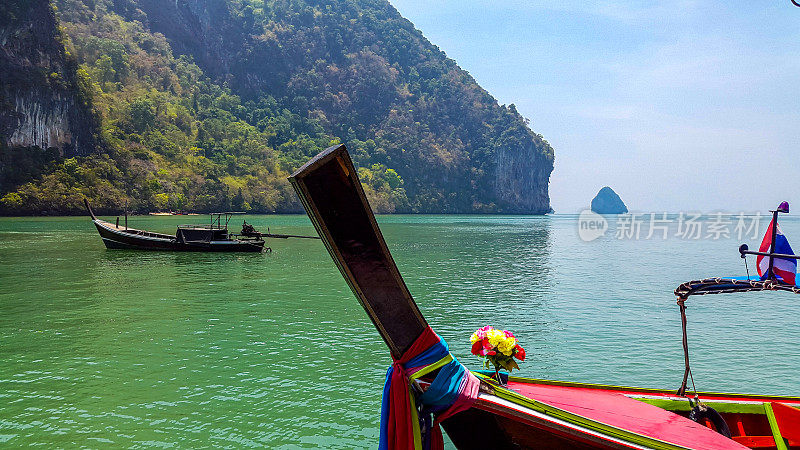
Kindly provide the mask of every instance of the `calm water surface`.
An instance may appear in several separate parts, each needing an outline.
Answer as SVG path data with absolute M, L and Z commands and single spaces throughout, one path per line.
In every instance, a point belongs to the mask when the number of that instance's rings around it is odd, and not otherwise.
M 271 240 L 272 254 L 177 254 L 106 250 L 87 218 L 0 218 L 0 445 L 168 447 L 375 447 L 380 389 L 390 356 L 319 241 Z M 682 375 L 679 314 L 671 291 L 681 282 L 699 277 L 745 273 L 734 239 L 688 241 L 680 239 L 622 240 L 609 236 L 586 244 L 578 238 L 576 216 L 542 217 L 464 216 L 388 216 L 379 218 L 391 250 L 424 315 L 464 363 L 478 369 L 480 361 L 469 354 L 469 333 L 486 323 L 514 330 L 529 353 L 520 375 L 532 377 L 677 389 Z M 800 297 L 782 293 L 752 293 L 693 298 L 689 304 L 690 344 L 698 389 L 792 395 L 800 392 Z M 247 216 L 258 227 L 282 233 L 313 234 L 306 216 Z M 132 217 L 136 227 L 169 233 L 192 217 Z M 784 234 L 800 246 L 800 221 L 783 219 Z M 745 239 L 754 248 L 761 239 Z

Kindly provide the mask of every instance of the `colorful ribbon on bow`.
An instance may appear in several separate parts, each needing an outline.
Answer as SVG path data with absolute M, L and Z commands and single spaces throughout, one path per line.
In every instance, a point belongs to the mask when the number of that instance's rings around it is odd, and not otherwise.
M 443 446 L 443 437 L 439 426 L 440 422 L 460 411 L 468 409 L 477 398 L 480 381 L 450 354 L 447 343 L 428 327 L 399 359 L 396 359 L 388 370 L 384 387 L 382 403 L 379 450 L 441 450 Z M 419 396 L 424 423 L 430 432 L 423 436 L 421 432 L 420 421 L 415 399 L 410 387 L 410 382 L 431 372 L 440 369 L 434 380 L 423 394 Z M 431 413 L 436 415 L 435 420 L 431 421 Z

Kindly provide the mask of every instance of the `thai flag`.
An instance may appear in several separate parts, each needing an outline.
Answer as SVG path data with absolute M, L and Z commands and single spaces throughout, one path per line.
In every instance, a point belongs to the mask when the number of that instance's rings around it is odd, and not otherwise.
M 796 281 L 797 264 L 797 260 L 793 259 L 778 258 L 776 257 L 773 262 L 773 272 L 777 279 L 788 284 L 795 285 Z M 794 255 L 793 251 L 789 244 L 787 239 L 781 231 L 780 226 L 777 226 L 776 232 L 774 253 Z M 762 280 L 766 280 L 769 269 L 769 261 L 770 257 L 759 255 L 757 258 L 757 264 L 758 272 Z M 770 252 L 770 247 L 773 228 L 777 224 L 771 221 L 759 249 L 760 252 Z

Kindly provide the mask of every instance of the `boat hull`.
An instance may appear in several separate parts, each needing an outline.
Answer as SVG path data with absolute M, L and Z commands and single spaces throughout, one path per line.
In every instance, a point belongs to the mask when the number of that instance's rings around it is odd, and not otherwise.
M 160 251 L 228 252 L 263 252 L 265 248 L 263 240 L 193 241 L 187 242 L 180 242 L 173 236 L 133 229 L 121 229 L 110 223 L 95 218 L 93 221 L 107 249 L 149 250 Z
M 625 448 L 692 449 L 734 449 L 752 448 L 793 450 L 800 447 L 800 398 L 733 394 L 699 393 L 701 400 L 718 411 L 731 429 L 732 439 L 727 438 L 708 427 L 688 419 L 690 408 L 688 400 L 669 391 L 516 378 L 512 377 L 507 388 L 498 388 L 493 392 L 482 392 L 473 408 L 453 416 L 442 424 L 457 448 L 567 448 L 620 449 Z

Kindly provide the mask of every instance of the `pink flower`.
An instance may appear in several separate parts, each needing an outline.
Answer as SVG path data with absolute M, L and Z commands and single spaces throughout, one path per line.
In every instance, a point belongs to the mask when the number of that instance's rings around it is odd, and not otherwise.
M 513 338 L 515 337 L 513 333 L 507 330 L 504 330 L 503 332 L 507 338 L 509 337 Z
M 482 328 L 481 328 L 474 333 L 481 339 L 485 338 L 487 332 L 493 329 L 494 328 L 490 326 L 486 326 Z

